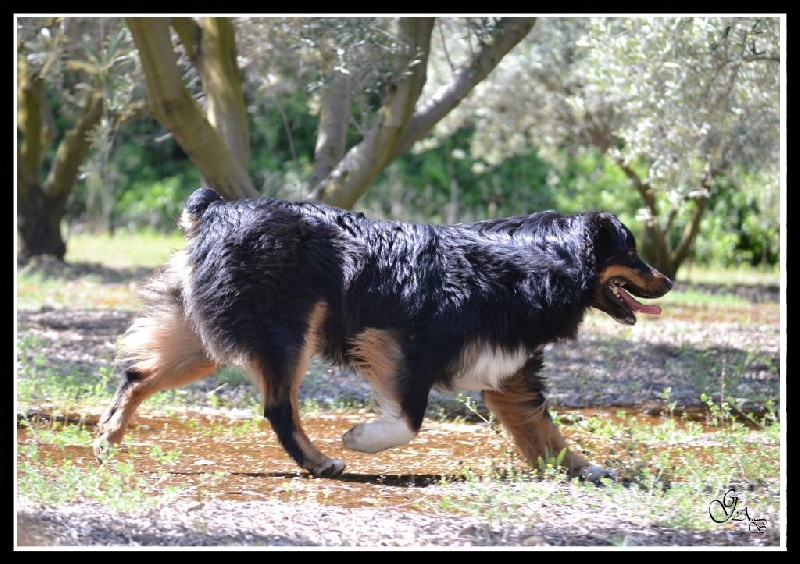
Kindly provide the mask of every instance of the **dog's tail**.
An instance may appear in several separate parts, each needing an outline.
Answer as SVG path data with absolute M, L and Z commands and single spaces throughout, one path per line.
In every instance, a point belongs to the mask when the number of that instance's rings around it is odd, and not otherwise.
M 195 227 L 197 222 L 212 203 L 223 201 L 222 197 L 214 190 L 210 188 L 199 188 L 190 195 L 180 218 L 179 225 L 187 235 L 191 235 Z

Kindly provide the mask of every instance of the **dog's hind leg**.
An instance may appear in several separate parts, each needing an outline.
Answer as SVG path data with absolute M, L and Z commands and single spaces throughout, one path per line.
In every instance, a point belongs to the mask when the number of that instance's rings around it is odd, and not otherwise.
M 218 366 L 207 357 L 200 339 L 187 325 L 177 304 L 171 307 L 155 308 L 148 314 L 137 319 L 122 339 L 122 353 L 135 362 L 125 372 L 124 379 L 118 387 L 109 406 L 100 417 L 98 424 L 98 437 L 94 446 L 95 457 L 102 463 L 108 456 L 110 447 L 121 442 L 131 417 L 142 402 L 153 394 L 164 389 L 180 387 L 211 374 Z
M 304 334 L 300 333 L 294 343 L 291 334 L 284 330 L 276 333 L 267 329 L 264 336 L 265 342 L 273 344 L 270 351 L 264 354 L 265 358 L 251 358 L 246 368 L 261 393 L 264 416 L 269 422 L 283 448 L 299 466 L 319 477 L 334 477 L 340 475 L 346 466 L 343 461 L 326 456 L 312 443 L 303 428 L 297 403 L 297 392 L 312 356 L 318 349 L 318 335 L 327 309 L 319 303 L 311 312 Z
M 585 457 L 569 449 L 566 442 L 553 421 L 547 409 L 544 393 L 544 381 L 539 375 L 542 365 L 542 355 L 540 351 L 526 363 L 520 371 L 503 382 L 500 390 L 484 390 L 483 395 L 486 406 L 491 410 L 513 438 L 521 455 L 534 467 L 538 467 L 544 461 L 557 458 L 563 451 L 564 455 L 561 464 L 567 471 L 569 476 L 576 476 L 592 481 L 596 481 L 603 477 L 613 477 L 615 471 L 590 463 Z
M 357 424 L 345 433 L 342 438 L 343 443 L 346 448 L 360 452 L 373 453 L 408 443 L 416 435 L 419 425 L 415 427 L 403 408 L 398 388 L 397 372 L 401 369 L 402 353 L 398 335 L 390 330 L 368 329 L 353 338 L 350 363 L 370 384 L 381 413 L 380 417 L 374 420 Z

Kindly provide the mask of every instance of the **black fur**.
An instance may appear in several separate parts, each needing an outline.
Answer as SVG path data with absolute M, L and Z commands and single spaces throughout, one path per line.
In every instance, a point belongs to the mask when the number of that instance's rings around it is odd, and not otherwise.
M 297 337 L 313 302 L 326 300 L 330 313 L 326 321 L 325 353 L 333 362 L 347 362 L 348 340 L 368 327 L 399 329 L 405 336 L 409 359 L 420 358 L 420 370 L 428 375 L 426 385 L 449 384 L 451 375 L 445 369 L 468 340 L 478 339 L 507 349 L 521 344 L 532 350 L 543 344 L 574 337 L 592 298 L 597 257 L 588 251 L 582 234 L 599 215 L 594 213 L 568 217 L 548 212 L 525 217 L 450 226 L 384 222 L 313 203 L 292 203 L 267 199 L 233 202 L 211 209 L 214 213 L 196 220 L 206 235 L 191 240 L 188 247 L 193 297 L 187 305 L 187 314 L 214 345 L 214 360 L 227 362 L 231 354 L 258 352 L 268 358 L 281 349 L 296 350 L 301 344 Z

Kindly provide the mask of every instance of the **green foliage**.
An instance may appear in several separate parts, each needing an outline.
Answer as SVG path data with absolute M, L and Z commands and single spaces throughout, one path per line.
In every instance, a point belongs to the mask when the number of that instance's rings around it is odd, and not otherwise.
M 536 149 L 510 156 L 490 169 L 470 152 L 470 131 L 464 130 L 421 153 L 407 153 L 391 164 L 376 180 L 357 207 L 380 217 L 425 222 L 467 221 L 553 209 L 569 213 L 597 208 L 615 212 L 641 238 L 640 223 L 636 218 L 642 202 L 619 167 L 595 151 L 579 151 L 554 166 L 538 158 Z M 694 245 L 696 262 L 730 267 L 738 264 L 771 265 L 778 264 L 780 228 L 777 202 L 769 199 L 762 185 L 769 180 L 762 174 L 742 173 L 735 188 L 728 182 L 714 193 Z M 112 224 L 116 229 L 173 231 L 187 196 L 201 183 L 196 170 L 181 154 L 165 155 L 163 146 L 153 154 L 140 145 L 120 144 L 110 159 L 118 181 L 119 196 L 112 207 Z M 277 109 L 254 122 L 251 170 L 266 196 L 300 199 L 306 194 L 315 134 L 313 117 L 296 102 L 287 106 L 299 113 L 291 121 L 291 129 L 284 128 Z M 80 183 L 68 206 L 67 222 L 80 222 L 87 217 L 85 183 Z M 681 232 L 675 228 L 670 234 L 676 238 Z
M 124 225 L 130 227 L 143 227 L 147 229 L 163 229 L 168 226 L 174 227 L 182 211 L 183 205 L 191 192 L 198 184 L 187 184 L 184 178 L 174 176 L 142 184 L 134 183 L 115 203 L 114 209 L 117 225 Z
M 776 265 L 780 256 L 780 243 L 779 202 L 776 197 L 777 190 L 768 187 L 769 182 L 775 182 L 768 175 L 757 172 L 742 172 L 737 179 L 737 187 L 728 179 L 722 179 L 720 188 L 714 193 L 701 223 L 701 232 L 695 243 L 695 260 L 705 263 L 732 266 L 744 263 L 753 266 Z
M 550 174 L 548 183 L 552 192 L 555 209 L 567 213 L 577 213 L 592 209 L 602 209 L 616 213 L 625 224 L 634 229 L 638 222 L 634 220 L 636 211 L 641 204 L 639 197 L 630 187 L 630 182 L 619 167 L 595 150 L 579 151 L 566 161 L 563 170 L 553 169 Z
M 393 219 L 438 223 L 471 221 L 492 217 L 523 214 L 553 207 L 554 201 L 546 180 L 550 167 L 536 156 L 535 151 L 510 157 L 489 171 L 482 160 L 471 156 L 470 149 L 472 130 L 463 129 L 427 150 L 407 153 L 396 160 L 376 179 L 374 187 L 363 196 L 358 206 L 376 215 Z
M 310 174 L 316 141 L 317 125 L 317 117 L 309 107 L 309 97 L 301 90 L 288 93 L 259 97 L 256 103 L 259 111 L 249 114 L 251 158 L 249 170 L 263 194 L 270 197 L 300 198 L 305 195 L 307 181 Z
M 688 220 L 686 196 L 700 188 L 700 177 L 708 158 L 725 161 L 693 248 L 694 259 L 705 264 L 778 264 L 779 251 L 777 163 L 780 24 L 776 17 L 600 18 L 547 18 L 537 22 L 537 32 L 519 45 L 419 146 L 427 149 L 404 155 L 379 176 L 358 206 L 386 217 L 424 221 L 464 221 L 550 209 L 575 212 L 596 207 L 616 212 L 635 229 L 639 197 L 611 158 L 621 156 L 655 190 L 664 220 L 671 206 L 682 207 L 668 237 L 674 245 Z M 203 181 L 176 141 L 151 117 L 124 121 L 144 95 L 132 40 L 122 18 L 30 18 L 19 18 L 19 42 L 30 65 L 46 79 L 47 105 L 53 115 L 54 139 L 61 139 L 72 124 L 81 90 L 92 87 L 103 93 L 108 109 L 65 211 L 72 230 L 172 230 L 186 196 Z M 360 139 L 390 83 L 420 59 L 407 53 L 391 18 L 236 18 L 237 39 L 245 81 L 251 139 L 250 173 L 263 195 L 296 198 L 305 196 L 316 143 L 319 89 L 329 80 L 332 68 L 350 76 L 352 100 L 348 148 Z M 434 87 L 447 78 L 453 64 L 471 51 L 469 41 L 489 37 L 497 22 L 494 18 L 442 18 L 432 39 L 437 47 L 430 54 L 429 83 Z M 581 151 L 587 147 L 606 148 L 609 159 Z M 41 166 L 43 177 L 53 157 L 53 147 Z M 197 94 L 201 85 L 192 77 L 187 86 Z
M 113 144 L 104 147 L 101 160 L 94 152 L 83 168 L 83 173 L 69 197 L 65 211 L 65 222 L 82 230 L 95 230 L 96 226 L 106 226 L 112 231 L 119 229 L 128 230 L 150 229 L 165 232 L 174 230 L 183 204 L 188 196 L 201 182 L 199 173 L 174 139 L 165 135 L 163 128 L 152 118 L 130 122 L 115 133 Z M 98 192 L 107 193 L 102 197 L 98 197 Z M 105 202 L 111 196 L 110 204 Z

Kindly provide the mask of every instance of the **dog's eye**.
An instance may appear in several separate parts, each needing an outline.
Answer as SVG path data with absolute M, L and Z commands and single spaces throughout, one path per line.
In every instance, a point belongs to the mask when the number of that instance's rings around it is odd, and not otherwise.
M 637 253 L 637 252 L 635 248 L 632 248 L 628 250 L 627 254 L 632 257 L 633 255 L 634 257 Z

